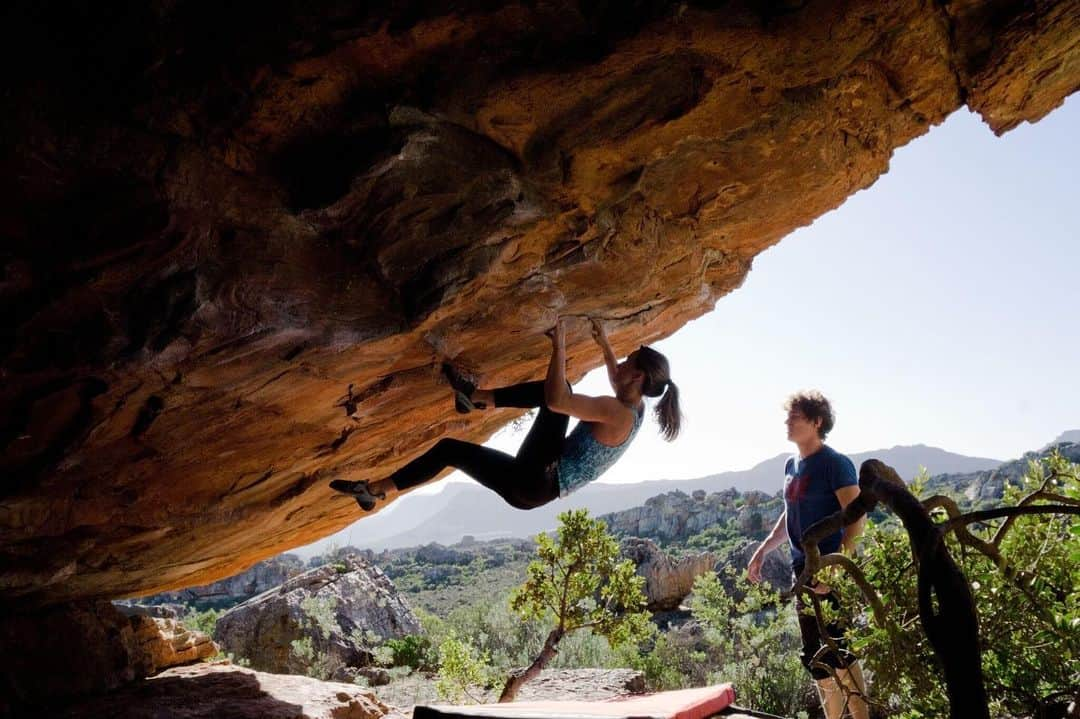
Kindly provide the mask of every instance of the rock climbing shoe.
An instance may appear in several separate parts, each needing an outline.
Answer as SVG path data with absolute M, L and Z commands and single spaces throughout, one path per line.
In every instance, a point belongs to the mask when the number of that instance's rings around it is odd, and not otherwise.
M 385 499 L 385 493 L 380 493 L 376 494 L 371 492 L 369 484 L 367 480 L 350 481 L 341 479 L 330 481 L 330 487 L 337 491 L 354 497 L 360 507 L 364 511 L 370 511 L 375 508 L 376 500 Z
M 476 388 L 474 383 L 466 379 L 449 363 L 442 364 L 442 370 L 454 392 L 455 408 L 458 413 L 466 414 L 475 409 L 481 410 L 486 409 L 486 402 L 474 402 L 471 397 Z

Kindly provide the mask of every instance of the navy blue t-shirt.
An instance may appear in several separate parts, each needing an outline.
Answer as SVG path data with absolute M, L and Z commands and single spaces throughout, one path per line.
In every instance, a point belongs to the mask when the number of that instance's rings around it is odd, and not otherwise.
M 840 488 L 859 484 L 853 461 L 824 444 L 819 451 L 801 460 L 797 457 L 789 458 L 785 466 L 785 481 L 784 492 L 787 530 L 791 547 L 793 566 L 798 572 L 803 565 L 805 556 L 799 544 L 802 532 L 818 521 L 838 511 L 841 507 L 835 493 Z M 822 555 L 839 550 L 843 533 L 841 529 L 818 544 Z

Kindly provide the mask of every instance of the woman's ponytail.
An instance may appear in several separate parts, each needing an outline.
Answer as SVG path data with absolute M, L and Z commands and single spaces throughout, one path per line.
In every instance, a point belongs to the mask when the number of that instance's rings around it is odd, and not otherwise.
M 634 354 L 636 367 L 645 374 L 641 393 L 649 397 L 661 397 L 655 408 L 655 415 L 665 440 L 672 441 L 678 436 L 681 426 L 681 413 L 679 405 L 678 388 L 670 378 L 670 366 L 665 356 L 650 347 L 642 346 Z
M 681 428 L 681 413 L 679 405 L 679 394 L 678 389 L 674 382 L 669 379 L 666 383 L 666 391 L 655 407 L 655 415 L 661 429 L 661 433 L 664 439 L 670 442 L 677 438 Z

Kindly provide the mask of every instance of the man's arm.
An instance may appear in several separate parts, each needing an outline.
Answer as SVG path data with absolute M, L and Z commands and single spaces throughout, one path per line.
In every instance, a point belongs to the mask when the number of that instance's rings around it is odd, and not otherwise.
M 865 514 L 855 521 L 855 522 L 844 527 L 842 543 L 842 549 L 849 554 L 855 553 L 855 542 L 859 536 L 863 533 L 866 521 L 866 516 Z M 838 488 L 835 493 L 842 508 L 846 508 L 860 493 L 860 488 L 856 485 Z
M 770 533 L 754 553 L 749 562 L 747 570 L 749 582 L 756 583 L 761 581 L 761 569 L 765 557 L 789 538 L 786 526 L 786 509 L 780 516 Z

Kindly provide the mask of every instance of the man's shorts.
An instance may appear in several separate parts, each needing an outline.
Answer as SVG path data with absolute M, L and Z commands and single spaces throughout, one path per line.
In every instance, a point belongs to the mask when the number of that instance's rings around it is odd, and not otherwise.
M 836 669 L 845 668 L 856 659 L 847 649 L 842 626 L 834 622 L 828 623 L 825 628 L 832 639 L 840 650 L 839 654 L 830 648 L 822 649 L 823 643 L 817 618 L 814 613 L 812 601 L 798 592 L 795 603 L 802 640 L 801 662 L 816 681 L 831 677 L 830 671 L 821 665 Z M 835 609 L 839 608 L 839 600 L 835 592 L 831 591 L 824 595 L 820 595 L 822 602 Z

